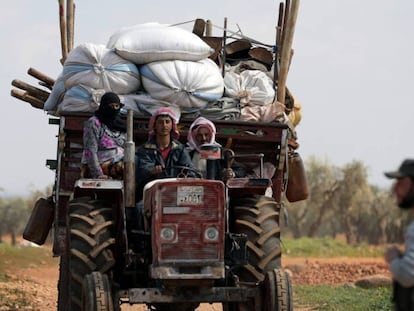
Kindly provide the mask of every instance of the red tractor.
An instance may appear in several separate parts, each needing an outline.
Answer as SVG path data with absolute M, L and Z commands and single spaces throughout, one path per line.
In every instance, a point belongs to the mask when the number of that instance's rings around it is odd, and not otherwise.
M 133 168 L 128 161 L 130 150 L 134 151 L 134 142 L 130 145 L 125 158 L 125 180 L 78 179 L 80 175 L 79 166 L 82 149 L 82 125 L 87 115 L 60 115 L 59 125 L 58 162 L 48 162 L 56 167 L 56 180 L 53 199 L 41 203 L 56 205 L 54 221 L 54 254 L 61 257 L 60 264 L 58 310 L 120 310 L 122 304 L 146 304 L 153 310 L 195 310 L 200 303 L 222 303 L 224 310 L 292 310 L 292 296 L 290 279 L 281 266 L 280 227 L 279 220 L 283 190 L 286 182 L 287 125 L 275 123 L 270 124 L 239 122 L 217 121 L 217 141 L 223 145 L 231 145 L 231 150 L 224 148 L 208 153 L 210 162 L 235 159 L 248 167 L 258 167 L 259 176 L 230 179 L 226 181 L 198 178 L 187 178 L 184 169 L 181 177 L 155 180 L 145 186 L 141 205 L 135 202 Z M 128 118 L 130 124 L 128 136 L 137 143 L 144 142 L 147 136 L 148 119 Z M 264 162 L 272 162 L 277 170 L 271 179 L 261 177 Z M 129 224 L 128 217 L 132 210 L 139 211 L 133 225 Z M 191 120 L 181 120 L 183 134 L 188 128 Z M 273 192 L 273 197 L 264 195 L 270 188 Z

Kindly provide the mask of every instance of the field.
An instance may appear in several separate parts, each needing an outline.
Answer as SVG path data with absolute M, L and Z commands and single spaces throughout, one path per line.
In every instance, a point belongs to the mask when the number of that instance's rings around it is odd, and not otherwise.
M 363 277 L 378 275 L 389 277 L 388 269 L 382 257 L 383 249 L 364 245 L 356 247 L 350 247 L 340 241 L 329 239 L 312 240 L 308 239 L 288 240 L 283 242 L 283 266 L 292 272 L 292 279 L 295 310 L 391 310 L 390 298 L 391 294 L 389 285 L 371 288 L 362 288 L 353 284 Z M 52 258 L 50 247 L 12 247 L 6 244 L 0 244 L 0 310 L 36 310 L 49 311 L 56 310 L 56 304 L 58 269 L 58 258 Z M 219 304 L 203 304 L 196 311 L 218 311 L 223 310 Z M 134 310 L 139 311 L 146 310 L 142 306 L 126 307 L 122 306 L 123 311 Z

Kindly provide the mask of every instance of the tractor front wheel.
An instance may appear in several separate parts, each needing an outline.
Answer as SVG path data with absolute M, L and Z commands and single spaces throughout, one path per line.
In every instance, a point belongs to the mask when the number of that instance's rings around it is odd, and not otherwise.
M 265 279 L 262 284 L 262 293 L 263 311 L 292 311 L 293 309 L 292 292 L 290 278 L 288 274 L 281 269 L 275 269 L 272 271 L 267 272 Z
M 114 311 L 114 308 L 111 290 L 111 286 L 107 275 L 99 272 L 94 272 L 87 275 L 84 279 L 82 287 L 82 310 L 95 311 Z

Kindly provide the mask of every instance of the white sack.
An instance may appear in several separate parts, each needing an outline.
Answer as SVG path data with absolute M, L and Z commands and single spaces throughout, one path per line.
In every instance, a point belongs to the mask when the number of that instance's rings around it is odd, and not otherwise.
M 62 101 L 66 90 L 62 76 L 61 74 L 57 79 L 54 84 L 51 92 L 44 104 L 44 110 L 49 112 L 51 115 L 55 114 L 59 103 Z
M 111 49 L 115 49 L 115 52 L 122 57 L 136 64 L 144 64 L 156 61 L 171 60 L 189 60 L 196 61 L 208 57 L 213 51 L 210 46 L 193 33 L 178 27 L 155 23 L 148 23 L 122 28 L 110 37 L 106 47 Z
M 99 106 L 100 100 L 106 90 L 100 89 L 94 89 L 88 86 L 82 85 L 76 85 L 66 91 L 62 101 L 58 106 L 57 112 L 60 114 L 64 112 L 93 112 L 97 110 Z
M 113 51 L 102 45 L 97 45 L 90 43 L 85 43 L 78 46 L 70 52 L 64 64 L 62 75 L 66 89 L 82 84 L 96 89 L 102 89 L 120 94 L 126 94 L 136 92 L 140 86 L 140 80 L 138 68 L 132 63 L 120 57 Z
M 222 97 L 224 89 L 223 79 L 219 69 L 215 63 L 209 59 L 204 59 L 196 62 L 192 61 L 179 61 L 181 60 L 170 61 L 154 62 L 140 67 L 142 82 L 144 88 L 151 97 L 177 105 L 182 108 L 199 108 L 203 107 L 210 101 L 214 101 Z
M 263 72 L 258 70 L 245 70 L 239 74 L 235 72 L 231 71 L 226 72 L 224 77 L 225 93 L 226 96 L 239 99 L 242 107 L 247 105 L 251 106 L 258 105 L 266 105 L 274 101 L 275 92 L 272 79 Z
M 121 108 L 121 112 L 126 114 L 127 110 L 131 110 L 134 112 L 134 116 L 151 117 L 158 108 L 163 107 L 170 107 L 175 113 L 179 119 L 180 111 L 179 107 L 168 104 L 170 103 L 160 101 L 152 98 L 147 94 L 143 93 L 133 94 L 119 95 L 121 101 L 125 107 Z

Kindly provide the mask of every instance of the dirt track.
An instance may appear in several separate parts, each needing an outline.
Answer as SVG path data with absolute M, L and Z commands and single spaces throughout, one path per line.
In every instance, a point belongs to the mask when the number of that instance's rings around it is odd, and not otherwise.
M 364 276 L 379 274 L 389 276 L 388 269 L 383 259 L 379 258 L 325 258 L 327 259 L 283 258 L 283 266 L 292 270 L 292 284 L 339 284 L 352 283 Z M 56 260 L 56 265 L 50 266 L 42 265 L 18 271 L 11 271 L 7 274 L 15 281 L 4 283 L 0 283 L 0 286 L 5 286 L 22 289 L 27 292 L 33 294 L 34 303 L 39 311 L 56 311 L 56 306 L 58 269 Z M 220 304 L 202 304 L 196 311 L 221 311 L 222 309 Z M 143 311 L 147 309 L 143 306 L 122 306 L 122 311 Z

